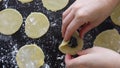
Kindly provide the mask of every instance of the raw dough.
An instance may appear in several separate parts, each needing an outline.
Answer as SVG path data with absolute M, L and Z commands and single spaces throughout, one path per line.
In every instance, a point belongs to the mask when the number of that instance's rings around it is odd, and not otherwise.
M 59 47 L 59 50 L 63 53 L 67 54 L 74 55 L 79 51 L 82 49 L 83 45 L 83 40 L 80 38 L 78 33 L 76 32 L 72 35 L 77 39 L 78 45 L 77 46 L 73 48 L 69 46 L 68 42 L 69 44 L 69 41 L 66 42 L 63 40 Z
M 67 4 L 68 4 L 69 0 L 42 0 L 43 4 L 43 6 L 47 8 L 48 10 L 55 11 L 63 9 Z
M 112 30 L 108 30 L 101 33 L 97 36 L 94 42 L 95 45 L 98 46 L 99 46 L 111 49 L 117 51 L 119 51 L 120 49 L 120 36 L 116 30 L 114 29 Z
M 23 3 L 33 2 L 32 1 L 34 0 L 17 0 Z
M 30 44 L 32 45 L 26 45 L 22 47 L 21 47 L 16 56 L 16 60 L 19 67 L 20 68 L 38 68 L 44 64 L 44 59 L 45 57 L 43 52 L 42 49 L 35 44 Z
M 49 22 L 48 18 L 42 13 L 38 12 L 32 12 L 27 18 L 25 24 L 25 31 L 28 36 L 28 37 L 33 38 L 38 38 L 44 35 L 48 30 L 50 25 Z
M 115 24 L 120 26 L 120 3 L 116 9 L 115 9 L 111 15 L 111 18 L 112 20 Z
M 5 9 L 0 12 L 0 33 L 7 35 L 10 35 L 16 32 L 16 30 L 17 32 L 20 27 L 23 21 L 22 16 L 17 10 L 8 8 L 9 9 Z

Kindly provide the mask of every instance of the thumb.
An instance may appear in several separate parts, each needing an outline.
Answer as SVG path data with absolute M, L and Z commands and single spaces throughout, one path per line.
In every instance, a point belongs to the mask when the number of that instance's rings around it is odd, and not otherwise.
M 69 61 L 72 60 L 72 56 L 68 54 L 66 54 L 65 57 L 65 63 L 71 62 Z
M 84 25 L 80 31 L 80 37 L 83 38 L 84 38 L 84 35 L 89 31 L 95 27 L 94 24 L 88 23 Z
M 89 54 L 94 52 L 95 47 L 91 48 L 89 48 L 85 50 L 79 51 L 77 54 L 81 56 L 84 55 Z

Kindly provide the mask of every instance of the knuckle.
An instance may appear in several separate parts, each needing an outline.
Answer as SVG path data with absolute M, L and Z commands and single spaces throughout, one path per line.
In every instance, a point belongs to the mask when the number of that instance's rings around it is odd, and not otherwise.
M 72 67 L 71 63 L 67 64 L 66 63 L 66 68 L 72 68 Z
M 64 11 L 62 15 L 64 17 L 66 13 Z
M 73 7 L 72 5 L 72 9 L 77 10 L 79 9 L 79 6 L 78 5 L 74 5 Z
M 75 15 L 76 18 L 86 18 L 88 15 L 86 11 L 77 11 Z
M 68 34 L 69 33 L 71 32 L 71 27 L 68 26 L 66 30 Z

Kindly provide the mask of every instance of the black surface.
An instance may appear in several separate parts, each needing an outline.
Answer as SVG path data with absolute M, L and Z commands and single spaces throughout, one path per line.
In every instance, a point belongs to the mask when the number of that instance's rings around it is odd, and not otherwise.
M 16 33 L 11 36 L 6 36 L 2 34 L 0 34 L 0 68 L 18 68 L 17 64 L 15 59 L 16 53 L 20 47 L 24 46 L 25 44 L 29 44 L 34 43 L 41 47 L 45 55 L 45 63 L 49 65 L 50 67 L 51 68 L 65 68 L 64 59 L 64 54 L 61 53 L 58 49 L 58 47 L 62 40 L 61 33 L 61 24 L 62 20 L 61 19 L 63 11 L 72 4 L 74 0 L 70 0 L 69 4 L 63 9 L 59 11 L 55 12 L 50 11 L 43 7 L 41 0 L 34 0 L 33 2 L 29 3 L 21 4 L 23 3 L 18 2 L 18 0 L 8 0 L 6 1 L 2 1 L 0 4 L 0 10 L 2 10 L 6 8 L 13 8 L 18 10 L 22 15 L 24 19 L 23 19 L 25 22 L 26 17 L 32 12 L 41 12 L 45 14 L 48 18 L 50 22 L 50 27 L 48 31 L 45 35 L 40 38 L 36 39 L 32 39 L 27 37 L 24 30 L 24 22 L 23 23 L 20 29 Z M 112 24 L 111 20 L 109 17 L 106 21 L 96 28 L 92 30 L 85 35 L 84 41 L 84 45 L 83 49 L 89 48 L 93 46 L 93 42 L 96 36 L 101 32 L 105 30 L 114 28 L 114 27 L 118 29 L 119 31 L 119 27 Z

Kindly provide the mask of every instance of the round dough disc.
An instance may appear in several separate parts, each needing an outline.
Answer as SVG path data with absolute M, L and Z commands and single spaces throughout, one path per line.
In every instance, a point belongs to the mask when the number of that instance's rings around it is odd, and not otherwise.
M 25 22 L 25 33 L 26 33 L 28 37 L 33 38 L 38 38 L 44 35 L 48 30 L 50 25 L 49 22 L 48 18 L 42 13 L 38 12 L 34 12 L 30 14 L 27 18 Z
M 95 45 L 98 46 L 99 46 L 111 49 L 117 51 L 119 51 L 120 49 L 120 36 L 116 30 L 114 29 L 112 30 L 108 30 L 101 33 L 97 36 L 94 42 Z
M 120 3 L 116 9 L 115 9 L 111 15 L 111 20 L 112 18 L 113 23 L 115 23 L 115 24 L 120 26 Z
M 35 44 L 30 44 L 32 45 L 26 45 L 22 47 L 21 47 L 16 56 L 16 60 L 19 67 L 20 68 L 38 68 L 44 64 L 44 59 L 45 57 L 43 52 L 42 49 Z
M 32 1 L 34 0 L 17 0 L 23 3 L 33 2 Z
M 10 35 L 16 32 L 16 30 L 17 32 L 20 27 L 23 21 L 22 16 L 17 10 L 8 8 L 9 9 L 5 9 L 0 12 L 0 33 L 7 35 Z
M 63 40 L 59 47 L 59 49 L 62 53 L 66 54 L 75 55 L 78 51 L 82 50 L 83 44 L 83 40 L 80 38 L 78 33 L 76 31 L 73 35 L 73 38 L 74 36 L 77 40 L 78 45 L 75 47 L 74 48 L 70 47 L 68 43 L 70 42 L 68 41 L 66 42 Z
M 63 9 L 67 4 L 68 4 L 69 0 L 42 0 L 43 6 L 47 8 L 48 10 L 55 11 Z

